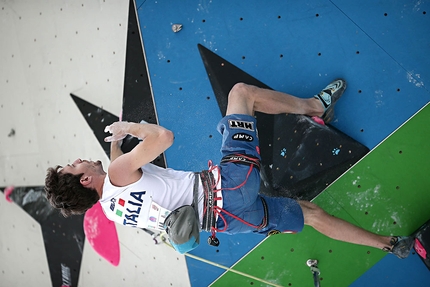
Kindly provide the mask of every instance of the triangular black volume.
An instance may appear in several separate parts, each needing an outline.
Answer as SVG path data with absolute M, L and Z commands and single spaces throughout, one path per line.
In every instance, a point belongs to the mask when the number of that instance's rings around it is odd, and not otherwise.
M 256 112 L 258 123 L 262 162 L 262 167 L 261 171 L 262 181 L 260 192 L 270 196 L 281 196 L 298 198 L 310 200 L 315 197 L 370 150 L 341 132 L 332 127 L 319 125 L 306 116 L 296 115 L 268 115 Z M 225 115 L 229 91 L 238 81 L 264 88 L 269 87 L 199 44 L 198 47 L 207 72 L 222 115 Z
M 109 158 L 110 158 L 110 143 L 105 142 L 104 138 L 109 135 L 104 132 L 104 128 L 114 122 L 118 121 L 118 117 L 76 96 L 77 95 L 70 94 L 72 98 L 78 107 L 88 124 L 92 130 L 98 141 Z
M 48 217 L 47 221 L 43 224 L 41 226 L 49 268 L 51 274 L 52 286 L 77 286 L 78 284 L 82 259 L 82 254 L 85 241 L 85 234 L 83 228 L 84 215 L 74 215 L 73 218 L 65 218 L 57 213 Z M 70 280 L 70 285 L 66 284 Z
M 330 126 L 323 126 L 315 122 L 310 117 L 299 115 L 277 115 L 275 118 L 275 137 L 273 147 L 274 153 L 273 164 L 270 168 L 272 183 L 272 189 L 267 192 L 274 196 L 282 196 L 310 200 L 314 198 L 329 185 L 366 154 L 368 153 L 369 149 L 340 131 Z M 267 166 L 264 166 L 264 171 L 269 170 Z
M 51 279 L 52 286 L 77 286 L 79 278 L 83 247 L 85 240 L 85 236 L 83 228 L 83 215 L 76 215 L 66 219 L 56 210 L 51 206 L 46 198 L 44 190 L 44 186 L 34 186 L 32 187 L 15 187 L 12 192 L 8 197 L 38 222 L 41 226 L 42 233 Z
M 128 26 L 125 73 L 122 115 L 122 121 L 139 122 L 143 120 L 149 123 L 158 124 L 153 96 L 151 89 L 143 46 L 143 43 L 136 15 L 137 13 L 134 0 L 130 0 Z M 124 142 L 122 149 L 125 152 L 129 152 L 139 141 L 134 138 Z M 161 167 L 166 167 L 165 154 L 161 154 L 153 163 Z
M 226 112 L 229 92 L 235 84 L 241 82 L 263 88 L 269 89 L 271 88 L 235 66 L 226 60 L 217 55 L 198 43 L 198 48 L 218 103 L 222 116 L 224 116 Z M 273 144 L 274 122 L 274 116 L 261 113 L 256 113 L 257 123 L 257 127 L 259 131 L 260 146 L 262 161 L 265 165 L 271 166 L 273 155 L 272 142 Z M 270 177 L 266 180 L 270 183 Z

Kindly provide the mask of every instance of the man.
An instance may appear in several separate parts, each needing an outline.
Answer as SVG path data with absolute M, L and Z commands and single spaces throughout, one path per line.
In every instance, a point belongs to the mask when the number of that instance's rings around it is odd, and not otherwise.
M 117 122 L 105 128 L 112 134 L 104 140 L 112 142 L 111 149 L 111 163 L 106 174 L 100 162 L 78 160 L 64 167 L 49 168 L 45 188 L 47 197 L 53 206 L 60 209 L 64 216 L 83 213 L 99 200 L 107 217 L 121 224 L 139 227 L 166 228 L 172 243 L 179 252 L 183 253 L 195 248 L 198 243 L 198 233 L 200 229 L 212 232 L 212 238 L 217 245 L 215 232 L 272 234 L 279 232 L 300 232 L 304 224 L 309 225 L 327 236 L 337 240 L 374 247 L 394 254 L 400 258 L 408 257 L 413 243 L 412 237 L 386 236 L 377 235 L 328 214 L 315 204 L 305 201 L 298 201 L 288 198 L 272 198 L 258 194 L 260 185 L 259 165 L 260 157 L 254 111 L 270 114 L 290 113 L 321 117 L 325 122 L 330 121 L 334 113 L 334 105 L 346 89 L 346 82 L 342 80 L 335 80 L 314 97 L 306 99 L 298 98 L 288 94 L 239 83 L 234 86 L 229 94 L 226 116 L 218 123 L 218 130 L 224 136 L 221 150 L 223 157 L 220 166 L 210 166 L 208 171 L 197 173 L 164 169 L 154 166 L 150 162 L 172 145 L 174 137 L 172 132 L 158 125 Z M 142 140 L 130 153 L 123 154 L 120 148 L 121 140 L 129 134 Z M 245 135 L 248 141 L 237 140 L 237 135 Z

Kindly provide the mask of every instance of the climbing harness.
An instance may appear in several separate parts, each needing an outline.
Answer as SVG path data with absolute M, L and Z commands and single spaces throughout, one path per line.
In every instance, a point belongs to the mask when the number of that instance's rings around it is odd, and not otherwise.
M 254 225 L 231 213 L 222 208 L 222 195 L 221 190 L 226 191 L 238 189 L 245 185 L 254 167 L 260 169 L 260 164 L 258 158 L 240 154 L 227 155 L 222 159 L 222 163 L 229 162 L 248 165 L 249 167 L 245 180 L 236 187 L 226 188 L 220 188 L 220 171 L 219 167 L 212 164 L 212 160 L 208 162 L 208 169 L 201 172 L 195 173 L 195 180 L 193 194 L 193 203 L 190 205 L 184 205 L 172 211 L 165 219 L 164 224 L 164 228 L 169 237 L 170 243 L 179 253 L 183 254 L 190 251 L 198 246 L 200 242 L 200 229 L 211 233 L 207 241 L 210 246 L 219 246 L 219 241 L 216 236 L 216 232 L 223 232 L 227 230 L 228 224 L 224 216 L 227 215 L 255 229 L 260 230 L 266 227 L 268 223 L 268 208 L 265 200 L 261 198 L 264 213 L 262 221 L 259 225 Z M 200 226 L 198 208 L 200 199 L 199 196 L 199 184 L 200 180 L 202 184 L 203 194 L 203 206 L 202 223 Z M 224 227 L 222 230 L 218 229 L 216 223 L 219 217 L 224 223 Z
M 254 167 L 260 170 L 260 164 L 259 159 L 251 156 L 240 154 L 233 154 L 222 157 L 221 163 L 224 163 L 228 162 L 248 165 L 249 169 L 245 179 L 242 183 L 235 187 L 218 189 L 217 186 L 220 180 L 220 174 L 219 167 L 213 165 L 211 160 L 208 163 L 208 170 L 200 173 L 200 177 L 203 185 L 204 199 L 203 222 L 202 229 L 211 232 L 211 234 L 208 239 L 208 244 L 214 246 L 219 246 L 219 241 L 216 236 L 216 232 L 223 232 L 227 230 L 228 224 L 223 214 L 223 213 L 245 224 L 258 230 L 260 230 L 266 227 L 268 223 L 268 209 L 265 201 L 262 197 L 261 200 L 263 205 L 264 215 L 261 224 L 257 225 L 252 224 L 229 212 L 216 204 L 218 200 L 222 199 L 217 193 L 223 190 L 226 191 L 238 189 L 245 185 Z M 217 228 L 216 223 L 218 216 L 224 223 L 224 228 L 221 230 Z M 218 179 L 213 178 L 212 170 L 217 169 Z
M 216 216 L 214 211 L 214 207 L 216 206 L 217 202 L 220 198 L 215 196 L 215 192 L 213 192 L 214 187 L 215 183 L 213 174 L 207 170 L 203 170 L 200 174 L 199 173 L 203 187 L 204 198 L 204 202 L 202 230 L 207 231 L 211 231 L 211 229 L 215 227 L 216 223 Z

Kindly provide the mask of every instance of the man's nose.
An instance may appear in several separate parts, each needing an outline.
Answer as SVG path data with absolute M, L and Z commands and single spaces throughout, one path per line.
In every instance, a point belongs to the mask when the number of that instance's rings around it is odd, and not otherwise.
M 74 164 L 78 164 L 82 162 L 83 161 L 79 158 L 75 160 L 74 163 Z

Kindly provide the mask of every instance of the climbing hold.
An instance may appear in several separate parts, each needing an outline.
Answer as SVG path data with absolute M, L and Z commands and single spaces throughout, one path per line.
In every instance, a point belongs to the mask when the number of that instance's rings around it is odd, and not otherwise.
M 176 33 L 180 31 L 182 29 L 183 25 L 181 24 L 173 24 L 172 27 L 172 31 Z
M 325 125 L 324 121 L 319 117 L 315 116 L 311 118 L 314 122 L 319 123 L 317 124 Z
M 332 150 L 332 154 L 335 156 L 339 155 L 340 151 L 340 149 L 339 148 L 335 148 Z
M 5 199 L 9 202 L 13 202 L 13 201 L 10 197 L 10 196 L 12 193 L 14 189 L 14 186 L 8 186 L 8 187 L 4 189 L 4 191 Z
M 281 156 L 285 156 L 287 151 L 286 148 L 283 148 L 280 153 Z

